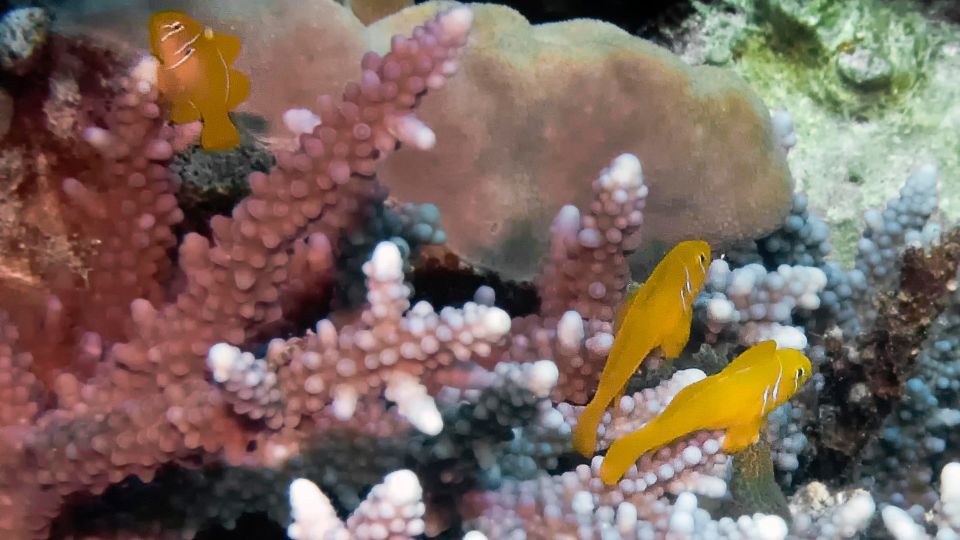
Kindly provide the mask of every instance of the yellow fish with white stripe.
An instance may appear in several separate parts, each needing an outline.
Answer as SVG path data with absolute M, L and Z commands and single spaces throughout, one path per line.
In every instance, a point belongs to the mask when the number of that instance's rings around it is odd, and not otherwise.
M 151 50 L 161 63 L 158 69 L 158 88 L 162 97 L 171 103 L 170 120 L 177 124 L 202 120 L 201 145 L 206 151 L 221 151 L 239 146 L 240 136 L 227 113 L 248 97 L 250 88 L 249 81 L 246 76 L 230 67 L 239 54 L 241 41 L 236 37 L 217 33 L 182 12 L 166 11 L 154 14 L 149 23 Z
M 629 292 L 618 312 L 615 327 L 615 338 L 602 372 L 596 393 L 579 417 L 573 436 L 573 448 L 586 457 L 590 457 L 596 448 L 596 431 L 606 407 L 621 396 L 629 380 L 644 360 L 658 346 L 665 358 L 674 358 L 680 355 L 689 338 L 693 312 L 692 304 L 704 284 L 711 258 L 710 247 L 705 241 L 691 240 L 679 243 L 661 260 L 645 283 Z
M 753 346 L 741 354 L 719 373 L 687 386 L 678 393 L 661 413 L 642 428 L 614 442 L 604 458 L 599 475 L 605 484 L 615 484 L 644 453 L 657 449 L 692 432 L 703 430 L 727 430 L 721 447 L 724 453 L 737 453 L 758 441 L 765 416 L 792 397 L 809 377 L 812 369 L 810 361 L 800 351 L 792 349 L 777 349 L 776 342 L 771 340 Z

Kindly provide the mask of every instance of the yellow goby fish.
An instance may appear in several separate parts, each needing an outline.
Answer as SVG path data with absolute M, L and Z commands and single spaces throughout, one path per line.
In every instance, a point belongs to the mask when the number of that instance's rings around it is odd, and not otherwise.
M 724 453 L 736 453 L 758 441 L 763 421 L 770 412 L 789 400 L 810 376 L 812 369 L 810 361 L 800 351 L 792 349 L 777 350 L 776 342 L 771 340 L 753 346 L 741 354 L 720 372 L 688 386 L 679 392 L 661 413 L 642 428 L 614 442 L 604 458 L 600 472 L 601 481 L 610 485 L 617 483 L 629 468 L 646 452 L 657 449 L 692 432 L 703 430 L 727 430 L 721 447 Z
M 162 96 L 171 102 L 170 120 L 177 124 L 202 120 L 201 145 L 205 150 L 220 151 L 232 149 L 240 144 L 240 135 L 227 114 L 249 96 L 249 81 L 246 76 L 230 67 L 240 52 L 240 40 L 236 37 L 217 33 L 182 12 L 165 11 L 154 14 L 149 23 L 151 50 L 160 63 L 158 70 L 158 88 Z
M 591 457 L 596 447 L 596 431 L 606 407 L 620 396 L 630 378 L 650 352 L 659 346 L 665 358 L 675 358 L 681 353 L 688 340 L 693 312 L 692 305 L 705 281 L 710 259 L 710 246 L 704 241 L 692 240 L 679 243 L 661 260 L 645 283 L 629 293 L 618 313 L 615 325 L 615 339 L 602 372 L 596 393 L 579 418 L 573 437 L 574 448 L 585 457 Z

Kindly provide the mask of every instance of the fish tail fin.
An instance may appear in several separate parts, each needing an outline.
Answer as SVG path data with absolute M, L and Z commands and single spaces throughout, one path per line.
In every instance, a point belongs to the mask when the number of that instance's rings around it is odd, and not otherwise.
M 596 449 L 597 433 L 597 429 L 602 418 L 605 408 L 605 403 L 600 403 L 595 399 L 588 404 L 579 417 L 573 435 L 573 445 L 575 450 L 586 458 L 592 457 Z
M 624 393 L 628 382 L 652 347 L 648 343 L 650 339 L 622 336 L 614 344 L 600 377 L 596 393 L 579 418 L 574 433 L 574 448 L 582 455 L 589 458 L 594 454 L 596 446 L 596 431 L 606 409 L 612 402 L 615 406 Z
M 650 421 L 642 428 L 617 440 L 612 444 L 604 457 L 600 472 L 601 480 L 608 485 L 615 485 L 631 467 L 647 452 L 659 448 L 684 435 L 687 431 L 678 426 L 672 426 L 673 422 L 662 422 L 659 417 Z
M 201 134 L 201 145 L 204 150 L 209 151 L 223 151 L 230 150 L 240 145 L 240 136 L 238 131 L 225 111 L 221 114 L 204 116 Z

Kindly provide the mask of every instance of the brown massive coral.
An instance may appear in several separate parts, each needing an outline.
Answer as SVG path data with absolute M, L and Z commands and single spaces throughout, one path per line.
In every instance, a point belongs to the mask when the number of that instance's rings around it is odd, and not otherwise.
M 496 269 L 506 277 L 529 278 L 547 249 L 547 226 L 562 204 L 587 205 L 592 197 L 588 179 L 612 156 L 626 151 L 643 157 L 651 194 L 644 225 L 646 246 L 702 235 L 711 243 L 754 234 L 778 225 L 790 202 L 792 183 L 783 155 L 774 140 L 766 108 L 746 84 L 728 72 L 710 67 L 688 67 L 667 51 L 603 22 L 586 20 L 531 26 L 520 14 L 504 6 L 472 4 L 480 23 L 462 73 L 441 97 L 424 105 L 422 116 L 438 134 L 438 147 L 431 153 L 407 153 L 386 164 L 381 177 L 401 200 L 434 200 L 444 214 L 460 216 L 446 223 L 450 247 L 466 260 Z M 248 107 L 272 121 L 275 132 L 281 130 L 284 110 L 309 105 L 317 91 L 334 92 L 338 84 L 356 76 L 351 64 L 339 61 L 367 50 L 386 51 L 392 34 L 405 32 L 441 8 L 435 1 L 411 7 L 366 27 L 347 9 L 329 0 L 310 2 L 283 0 L 275 2 L 236 2 L 226 7 L 191 6 L 191 13 L 203 20 L 216 21 L 244 38 L 244 52 L 237 65 L 256 82 Z M 115 21 L 96 13 L 81 29 L 122 36 L 129 43 L 146 43 L 143 25 L 130 21 L 136 10 L 117 15 Z

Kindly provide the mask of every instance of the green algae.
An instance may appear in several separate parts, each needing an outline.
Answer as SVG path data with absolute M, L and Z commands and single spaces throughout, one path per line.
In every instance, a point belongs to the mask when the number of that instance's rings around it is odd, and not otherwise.
M 911 171 L 923 162 L 936 161 L 941 171 L 941 209 L 948 220 L 960 219 L 960 149 L 954 134 L 960 131 L 960 31 L 956 24 L 928 18 L 911 1 L 883 2 L 876 0 L 725 0 L 716 4 L 697 4 L 697 12 L 675 38 L 673 48 L 691 63 L 716 63 L 732 69 L 748 81 L 770 107 L 784 107 L 792 113 L 799 142 L 787 158 L 799 190 L 807 193 L 812 208 L 830 223 L 835 258 L 849 264 L 853 259 L 865 209 L 883 206 L 898 190 Z
M 728 484 L 731 496 L 727 511 L 732 515 L 750 515 L 757 512 L 781 516 L 788 524 L 792 520 L 787 500 L 775 479 L 769 444 L 765 439 L 761 440 L 733 456 L 732 477 Z
M 745 14 L 747 23 L 734 41 L 727 39 L 741 71 L 754 83 L 786 79 L 794 89 L 800 89 L 833 112 L 847 118 L 866 115 L 875 115 L 902 102 L 923 79 L 933 46 L 927 22 L 904 4 L 882 4 L 872 1 L 842 0 L 726 0 L 727 5 Z M 764 76 L 771 72 L 779 75 L 772 80 Z

